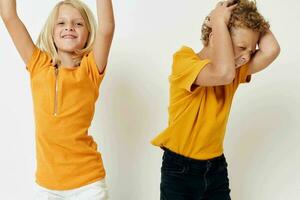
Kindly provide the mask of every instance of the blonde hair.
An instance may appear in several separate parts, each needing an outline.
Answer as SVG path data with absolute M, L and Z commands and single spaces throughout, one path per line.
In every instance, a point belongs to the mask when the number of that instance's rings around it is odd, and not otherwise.
M 63 0 L 56 5 L 51 12 L 38 38 L 36 43 L 37 47 L 46 52 L 49 53 L 52 58 L 52 65 L 61 65 L 61 60 L 59 59 L 57 49 L 54 42 L 53 35 L 54 28 L 56 19 L 57 19 L 60 6 L 63 5 L 69 5 L 75 8 L 79 11 L 83 18 L 87 26 L 89 34 L 86 44 L 84 48 L 79 50 L 75 50 L 76 57 L 75 55 L 73 58 L 78 66 L 79 65 L 83 56 L 87 53 L 91 51 L 95 40 L 96 31 L 97 27 L 96 25 L 96 21 L 92 12 L 85 3 L 79 0 Z
M 231 17 L 229 21 L 228 28 L 230 30 L 234 27 L 241 27 L 248 28 L 256 32 L 260 33 L 260 35 L 264 34 L 270 27 L 270 25 L 269 24 L 259 12 L 257 8 L 256 1 L 254 0 L 234 0 L 231 4 L 238 3 L 237 7 L 232 11 Z M 202 26 L 202 38 L 201 38 L 204 45 L 207 46 L 209 42 L 209 36 L 212 31 L 211 27 L 207 25 L 205 20 Z M 208 17 L 206 17 L 207 21 Z

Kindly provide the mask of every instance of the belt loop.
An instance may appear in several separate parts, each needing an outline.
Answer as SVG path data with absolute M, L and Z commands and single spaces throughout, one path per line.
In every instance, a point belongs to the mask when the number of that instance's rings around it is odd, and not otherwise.
M 211 169 L 212 163 L 209 159 L 207 162 L 207 168 L 209 171 L 210 167 Z
M 184 163 L 184 172 L 187 173 L 189 172 L 190 168 L 190 162 L 191 164 L 190 159 L 187 159 Z

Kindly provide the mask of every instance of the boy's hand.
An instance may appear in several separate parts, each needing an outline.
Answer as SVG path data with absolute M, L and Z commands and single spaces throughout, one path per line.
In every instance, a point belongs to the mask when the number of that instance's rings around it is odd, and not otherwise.
M 217 4 L 215 8 L 209 15 L 206 19 L 206 24 L 210 27 L 212 27 L 212 24 L 215 23 L 221 22 L 226 24 L 227 25 L 228 25 L 231 15 L 231 14 L 233 10 L 239 4 L 232 4 L 236 1 L 232 0 L 227 0 L 229 1 L 221 1 Z

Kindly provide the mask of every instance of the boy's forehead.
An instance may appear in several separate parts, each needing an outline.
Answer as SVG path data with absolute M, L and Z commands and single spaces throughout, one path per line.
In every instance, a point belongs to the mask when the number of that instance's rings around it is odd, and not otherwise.
M 247 28 L 242 28 L 238 27 L 240 28 L 233 28 L 232 33 L 232 37 L 235 42 L 244 43 L 246 45 L 256 45 L 256 44 L 258 41 L 259 37 L 259 33 Z

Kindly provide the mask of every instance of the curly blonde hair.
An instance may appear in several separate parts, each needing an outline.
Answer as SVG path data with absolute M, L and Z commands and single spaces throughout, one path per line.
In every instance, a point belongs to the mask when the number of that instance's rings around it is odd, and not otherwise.
M 263 16 L 259 13 L 257 8 L 256 1 L 254 0 L 236 0 L 231 3 L 231 5 L 238 3 L 237 7 L 232 11 L 232 14 L 228 24 L 228 29 L 230 30 L 234 27 L 239 27 L 248 28 L 263 35 L 270 27 L 269 22 L 265 20 Z M 212 29 L 206 22 L 209 18 L 209 16 L 207 16 L 204 23 L 203 22 L 201 33 L 202 31 L 202 36 L 201 38 L 204 46 L 207 46 L 209 43 L 209 36 L 212 31 Z

